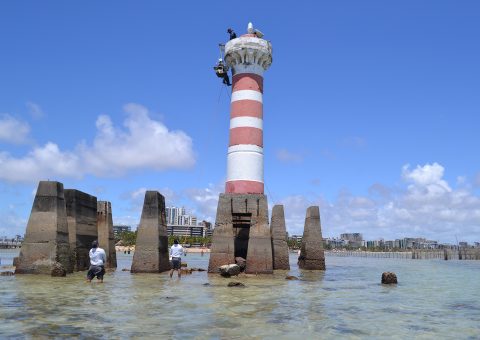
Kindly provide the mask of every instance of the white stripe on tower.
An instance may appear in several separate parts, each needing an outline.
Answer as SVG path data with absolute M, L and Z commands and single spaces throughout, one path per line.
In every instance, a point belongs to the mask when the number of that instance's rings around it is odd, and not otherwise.
M 239 117 L 231 118 L 230 123 L 230 129 L 241 127 L 251 127 L 263 130 L 263 119 L 254 117 L 246 116 L 241 116 Z
M 251 90 L 239 90 L 232 93 L 231 102 L 233 102 L 243 100 L 252 100 L 257 101 L 261 103 L 263 103 L 263 97 L 262 93 L 257 91 Z

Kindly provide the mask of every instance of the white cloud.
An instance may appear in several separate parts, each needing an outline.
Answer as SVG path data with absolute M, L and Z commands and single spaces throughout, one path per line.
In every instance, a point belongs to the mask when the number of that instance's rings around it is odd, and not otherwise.
M 81 145 L 79 151 L 89 171 L 99 176 L 120 175 L 129 170 L 147 168 L 156 170 L 177 169 L 184 169 L 194 165 L 195 159 L 192 149 L 192 139 L 182 131 L 169 131 L 164 124 L 149 117 L 149 111 L 143 106 L 136 104 L 127 104 L 124 108 L 128 116 L 124 122 L 125 130 L 115 127 L 108 116 L 102 115 L 96 121 L 97 133 L 92 146 Z
M 189 201 L 190 201 L 194 208 L 193 212 L 197 214 L 197 217 L 199 221 L 204 219 L 208 221 L 214 222 L 216 215 L 216 211 L 218 203 L 219 194 L 224 191 L 224 183 L 220 184 L 211 184 L 206 188 L 193 188 L 185 190 L 185 195 Z
M 286 163 L 290 163 L 299 162 L 303 161 L 304 157 L 302 154 L 292 152 L 286 149 L 280 149 L 276 151 L 276 158 L 282 162 Z
M 120 195 L 120 199 L 129 201 L 130 206 L 127 210 L 138 215 L 137 220 L 138 218 L 137 224 L 139 223 L 144 201 L 145 196 L 145 192 L 148 190 L 157 191 L 165 197 L 165 206 L 175 205 L 179 197 L 176 192 L 169 188 L 150 188 L 142 187 L 135 190 L 126 192 Z
M 72 153 L 68 152 L 62 152 L 56 144 L 52 143 L 48 143 L 42 147 L 36 147 L 22 158 L 15 158 L 5 152 L 0 152 L 0 179 L 12 182 L 27 182 L 36 181 L 40 179 L 53 179 L 57 177 L 67 177 L 80 178 L 83 174 L 79 157 Z
M 0 152 L 0 180 L 16 182 L 33 182 L 40 179 L 75 178 L 81 178 L 88 174 L 107 177 L 122 175 L 131 170 L 150 169 L 159 171 L 170 169 L 183 169 L 193 166 L 195 162 L 191 138 L 182 131 L 171 131 L 161 122 L 151 119 L 146 108 L 137 104 L 128 104 L 123 108 L 127 114 L 123 128 L 114 126 L 109 116 L 103 115 L 99 116 L 96 123 L 97 133 L 91 145 L 85 142 L 80 143 L 74 151 L 62 151 L 56 143 L 49 142 L 43 146 L 36 147 L 25 156 L 20 158 L 15 157 L 6 152 Z M 0 137 L 2 131 L 0 122 Z
M 435 163 L 418 166 L 412 171 L 407 165 L 402 168 L 402 177 L 406 184 L 399 188 L 392 188 L 378 184 L 374 185 L 368 196 L 357 196 L 347 192 L 340 193 L 335 201 L 330 203 L 319 197 L 309 201 L 303 196 L 292 196 L 284 198 L 282 202 L 285 206 L 287 228 L 291 234 L 302 234 L 305 213 L 308 206 L 313 205 L 319 205 L 324 236 L 337 236 L 344 232 L 362 232 L 367 239 L 376 239 L 382 237 L 388 239 L 415 236 L 439 240 L 445 242 L 454 242 L 457 235 L 459 240 L 480 241 L 480 198 L 463 185 L 457 188 L 452 188 L 443 177 L 444 169 L 441 165 Z
M 3 141 L 14 144 L 20 144 L 28 142 L 28 136 L 30 131 L 30 127 L 28 123 L 19 120 L 7 114 L 2 114 L 0 117 L 0 141 L 4 140 Z
M 26 106 L 32 118 L 37 119 L 42 118 L 44 115 L 44 113 L 40 106 L 37 104 L 32 102 L 28 102 L 27 101 Z

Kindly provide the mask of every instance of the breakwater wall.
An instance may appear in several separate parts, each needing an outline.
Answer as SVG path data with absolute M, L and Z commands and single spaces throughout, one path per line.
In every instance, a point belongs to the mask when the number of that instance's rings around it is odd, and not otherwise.
M 480 260 L 480 248 L 468 248 L 457 250 L 452 249 L 436 250 L 415 250 L 396 252 L 395 251 L 389 252 L 380 252 L 358 251 L 326 251 L 326 254 L 331 256 L 356 257 L 383 258 L 412 259 L 429 259 L 452 260 Z
M 19 241 L 0 241 L 0 249 L 9 249 L 20 248 L 21 246 L 21 242 Z
M 381 258 L 389 258 L 408 259 L 412 259 L 412 252 L 404 251 L 406 252 L 380 252 L 358 251 L 325 251 L 326 254 L 331 256 L 350 257 L 358 257 Z

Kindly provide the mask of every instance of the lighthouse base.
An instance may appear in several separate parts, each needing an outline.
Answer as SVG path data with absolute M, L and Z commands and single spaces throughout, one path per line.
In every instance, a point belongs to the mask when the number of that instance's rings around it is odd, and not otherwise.
M 220 194 L 218 205 L 209 263 L 208 272 L 213 273 L 218 272 L 218 268 L 223 265 L 236 263 L 235 259 L 242 258 L 246 260 L 245 273 L 269 274 L 273 273 L 272 243 L 269 225 L 267 196 L 260 194 Z

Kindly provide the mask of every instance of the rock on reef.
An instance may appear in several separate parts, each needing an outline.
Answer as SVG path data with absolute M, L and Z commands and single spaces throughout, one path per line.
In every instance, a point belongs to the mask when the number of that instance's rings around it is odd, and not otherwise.
M 224 265 L 219 267 L 219 271 L 221 276 L 226 277 L 235 276 L 239 274 L 240 272 L 240 266 L 239 266 L 236 264 L 231 264 L 227 265 Z
M 381 283 L 384 284 L 397 284 L 397 277 L 395 273 L 391 272 L 383 272 L 382 275 Z

